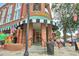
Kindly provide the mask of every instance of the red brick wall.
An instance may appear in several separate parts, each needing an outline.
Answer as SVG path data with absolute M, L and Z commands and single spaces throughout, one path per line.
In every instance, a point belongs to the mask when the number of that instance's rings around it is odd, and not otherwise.
M 33 9 L 33 3 L 31 3 L 30 6 L 30 16 L 43 16 L 38 14 L 41 13 L 45 14 L 45 4 L 42 3 L 41 6 L 41 11 L 39 12 L 34 12 Z M 21 16 L 20 20 L 24 20 L 27 16 L 27 8 L 26 3 L 23 3 L 21 9 Z M 0 12 L 3 8 L 10 7 L 8 6 L 13 5 L 12 17 L 12 21 L 13 20 L 14 14 L 14 9 L 16 8 L 14 8 L 16 4 L 17 3 L 9 3 L 0 8 Z M 13 21 L 9 23 L 7 24 L 9 25 L 13 24 L 15 23 Z M 50 15 L 46 16 L 46 17 L 50 18 L 52 16 Z M 48 10 L 50 14 L 50 9 L 48 5 Z M 8 26 L 5 24 L 1 26 L 0 27 L 4 26 Z M 20 21 L 18 20 L 16 21 L 15 22 L 16 22 Z M 8 16 L 6 14 L 6 17 L 5 18 Z M 5 19 L 5 20 L 6 20 L 7 19 Z
M 45 47 L 46 45 L 46 25 L 45 24 L 41 24 L 41 35 L 42 43 L 42 47 Z
M 30 48 L 32 44 L 33 36 L 33 24 L 31 23 L 29 24 L 28 35 L 28 47 Z
M 51 39 L 52 39 L 52 26 L 50 25 L 48 25 L 48 40 Z

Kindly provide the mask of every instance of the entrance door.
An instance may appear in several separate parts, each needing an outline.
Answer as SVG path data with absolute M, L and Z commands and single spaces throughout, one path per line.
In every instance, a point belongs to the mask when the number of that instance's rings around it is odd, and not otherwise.
M 34 25 L 33 23 L 33 44 L 41 44 L 41 27 L 39 23 L 35 23 Z
M 41 43 L 41 35 L 40 31 L 37 31 L 36 34 L 36 43 Z

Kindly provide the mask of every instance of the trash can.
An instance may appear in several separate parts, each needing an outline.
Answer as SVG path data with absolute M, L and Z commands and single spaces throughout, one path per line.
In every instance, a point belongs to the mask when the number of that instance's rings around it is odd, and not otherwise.
M 48 42 L 47 45 L 47 54 L 50 55 L 54 55 L 54 42 Z
M 78 47 L 76 42 L 74 43 L 75 45 L 75 51 L 78 51 Z
M 75 39 L 74 42 L 75 50 L 78 51 L 79 49 L 79 45 L 77 40 L 79 39 Z

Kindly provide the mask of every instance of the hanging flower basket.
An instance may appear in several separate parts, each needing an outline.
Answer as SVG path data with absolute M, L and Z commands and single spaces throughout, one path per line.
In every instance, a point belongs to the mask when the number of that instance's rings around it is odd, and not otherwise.
M 78 16 L 77 18 L 77 14 L 75 14 L 73 15 L 73 19 L 76 23 Z

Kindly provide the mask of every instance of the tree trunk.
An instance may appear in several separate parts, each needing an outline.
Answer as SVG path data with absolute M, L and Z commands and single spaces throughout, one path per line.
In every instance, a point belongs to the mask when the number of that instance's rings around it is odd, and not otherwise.
M 64 37 L 63 35 L 64 42 L 66 42 L 66 24 L 64 24 L 63 33 Z

